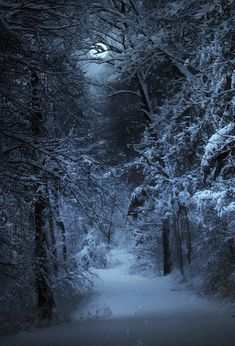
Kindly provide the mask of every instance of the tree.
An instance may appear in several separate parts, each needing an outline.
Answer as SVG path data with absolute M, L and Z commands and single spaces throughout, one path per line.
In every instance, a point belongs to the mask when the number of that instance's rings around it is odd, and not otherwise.
M 21 313 L 25 319 L 34 306 L 40 318 L 45 319 L 51 318 L 55 302 L 56 290 L 55 281 L 67 279 L 71 281 L 73 276 L 72 257 L 68 252 L 65 225 L 61 217 L 61 202 L 62 196 L 74 195 L 79 202 L 79 187 L 82 179 L 88 180 L 86 172 L 75 179 L 71 178 L 72 170 L 81 166 L 79 160 L 75 159 L 77 133 L 72 136 L 73 126 L 82 118 L 82 73 L 77 69 L 74 74 L 74 52 L 77 48 L 77 41 L 73 37 L 80 24 L 79 7 L 75 3 L 56 5 L 48 1 L 11 2 L 6 3 L 0 2 L 0 9 L 2 21 L 2 42 L 0 54 L 1 64 L 0 96 L 1 106 L 1 145 L 0 149 L 1 161 L 1 187 L 2 191 L 1 206 L 8 205 L 8 210 L 1 230 L 5 243 L 2 253 L 3 257 L 1 275 L 5 276 L 4 285 L 13 290 L 18 285 L 17 281 L 20 277 L 19 289 L 14 299 L 19 299 L 20 305 L 25 302 L 19 297 L 24 294 L 25 285 L 28 281 L 29 291 L 27 306 Z M 25 271 L 31 264 L 32 269 L 26 276 Z M 14 276 L 7 279 L 8 272 L 12 272 Z M 21 253 L 27 257 L 24 264 Z M 13 245 L 18 237 L 18 245 Z M 67 121 L 72 123 L 67 126 Z

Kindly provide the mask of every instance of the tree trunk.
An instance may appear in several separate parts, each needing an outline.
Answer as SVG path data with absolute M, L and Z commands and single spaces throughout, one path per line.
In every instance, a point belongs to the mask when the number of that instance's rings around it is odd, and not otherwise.
M 33 109 L 32 115 L 31 126 L 33 135 L 36 136 L 43 134 L 44 128 L 43 119 L 43 115 L 41 107 L 41 102 L 39 89 L 40 89 L 39 77 L 35 71 L 31 71 L 31 77 L 32 97 L 32 111 Z
M 66 233 L 65 226 L 63 220 L 59 219 L 58 218 L 57 223 L 61 231 L 62 239 L 62 246 L 63 258 L 65 266 L 65 270 L 66 268 L 67 256 L 67 250 Z
M 189 264 L 191 264 L 192 258 L 192 239 L 190 229 L 189 223 L 188 214 L 186 207 L 184 207 L 185 219 L 186 224 L 187 238 L 187 259 Z
M 35 256 L 36 264 L 35 283 L 38 302 L 39 316 L 40 319 L 51 319 L 53 308 L 55 304 L 53 296 L 49 284 L 49 268 L 47 248 L 46 222 L 47 216 L 46 210 L 48 206 L 48 200 L 46 196 L 46 190 L 44 193 L 44 186 L 36 183 L 35 190 L 35 198 L 36 200 L 34 206 L 35 234 Z M 31 75 L 32 99 L 32 107 L 33 111 L 32 116 L 31 127 L 33 136 L 42 137 L 44 133 L 43 115 L 41 109 L 41 102 L 39 88 L 40 90 L 40 85 L 38 76 L 36 72 L 32 70 Z M 35 175 L 37 175 L 38 171 L 35 171 Z
M 170 274 L 171 270 L 170 251 L 169 237 L 170 231 L 168 222 L 167 220 L 163 223 L 162 230 L 162 236 L 163 254 L 163 272 L 164 276 Z
M 46 244 L 45 216 L 46 200 L 42 193 L 38 193 L 37 200 L 36 199 L 34 211 L 35 227 L 35 244 L 36 266 L 36 288 L 38 301 L 39 315 L 39 319 L 49 319 L 51 318 L 54 305 L 54 299 L 48 283 L 48 260 Z
M 108 239 L 108 243 L 110 246 L 111 242 L 111 234 L 112 224 L 110 224 L 108 231 L 107 237 Z
M 61 233 L 62 243 L 62 253 L 64 265 L 65 272 L 67 269 L 67 262 L 68 254 L 66 236 L 66 231 L 64 223 L 60 216 L 60 208 L 59 204 L 58 191 L 55 190 L 55 202 L 54 206 L 55 212 L 55 217 L 57 226 L 58 226 Z
M 141 70 L 138 70 L 137 74 L 137 78 L 139 85 L 140 90 L 141 98 L 144 108 L 144 110 L 142 110 L 144 113 L 145 117 L 148 122 L 152 122 L 152 107 L 151 102 L 148 91 L 147 85 L 142 72 Z
M 177 218 L 177 221 L 175 217 L 174 218 L 174 232 L 176 244 L 177 256 L 179 267 L 180 271 L 183 276 L 184 273 L 184 267 L 183 258 L 182 245 L 182 241 L 179 226 L 179 215 Z
M 58 261 L 57 246 L 56 241 L 55 230 L 54 217 L 51 205 L 49 204 L 49 208 L 48 219 L 50 235 L 51 242 L 52 256 L 52 261 L 53 265 L 54 275 L 56 278 L 58 275 Z

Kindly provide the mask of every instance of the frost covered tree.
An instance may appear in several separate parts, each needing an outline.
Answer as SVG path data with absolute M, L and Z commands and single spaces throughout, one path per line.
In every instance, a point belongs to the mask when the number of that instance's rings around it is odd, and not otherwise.
M 150 98 L 153 105 L 154 116 L 149 127 L 145 132 L 142 142 L 135 148 L 141 158 L 135 162 L 143 167 L 145 180 L 131 198 L 129 213 L 138 217 L 136 221 L 145 232 L 150 218 L 158 220 L 158 224 L 151 230 L 162 236 L 162 243 L 157 251 L 162 251 L 163 261 L 162 267 L 165 275 L 176 265 L 183 274 L 187 266 L 187 272 L 200 266 L 200 253 L 204 260 L 204 278 L 210 288 L 217 289 L 224 281 L 232 289 L 232 273 L 234 269 L 234 260 L 233 237 L 230 232 L 234 214 L 232 200 L 234 184 L 234 101 L 233 70 L 234 38 L 232 34 L 232 5 L 231 1 L 205 2 L 186 1 L 176 2 L 159 2 L 157 6 L 148 2 L 146 9 L 151 8 L 148 18 L 154 18 L 155 22 L 148 24 L 148 35 L 151 39 L 152 56 L 161 58 L 165 65 L 163 72 L 151 68 L 151 79 L 156 81 L 156 89 Z M 210 227 L 215 233 L 206 233 L 206 226 L 199 221 L 203 214 L 207 215 L 208 210 L 194 206 L 200 195 L 205 203 L 206 197 L 211 209 L 210 219 Z M 225 213 L 216 216 L 211 203 L 213 199 L 215 210 L 217 199 Z M 225 263 L 224 256 L 227 256 L 228 265 L 222 275 L 221 269 Z M 216 264 L 212 271 L 211 256 L 214 256 Z M 169 74 L 166 66 L 174 67 L 174 72 Z M 222 199 L 220 193 L 231 196 L 231 200 L 226 198 Z M 225 224 L 222 232 L 221 223 Z M 229 226 L 225 226 L 229 220 Z
M 29 319 L 50 319 L 54 308 L 58 308 L 63 293 L 61 287 L 66 287 L 68 297 L 76 284 L 80 288 L 88 283 L 74 261 L 69 232 L 62 214 L 65 206 L 72 203 L 82 214 L 88 208 L 87 197 L 97 183 L 85 166 L 83 152 L 87 153 L 85 133 L 85 126 L 79 126 L 85 122 L 82 118 L 84 78 L 74 53 L 82 37 L 80 5 L 72 2 L 68 4 L 55 4 L 49 1 L 17 1 L 9 1 L 0 3 L 1 23 L 1 45 L 0 49 L 1 71 L 0 83 L 1 121 L 0 133 L 1 199 L 1 236 L 2 244 L 0 252 L 0 271 L 2 288 L 1 293 L 1 316 L 5 316 L 4 326 L 6 330 L 10 328 L 18 328 L 16 321 L 21 320 L 22 326 Z M 19 306 L 12 317 L 7 302 L 10 295 L 12 304 Z

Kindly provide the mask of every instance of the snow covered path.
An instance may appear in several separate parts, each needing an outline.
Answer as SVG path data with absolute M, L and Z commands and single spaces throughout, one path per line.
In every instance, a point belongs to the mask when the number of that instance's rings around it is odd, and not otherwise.
M 112 255 L 113 266 L 109 269 L 95 270 L 101 279 L 97 281 L 98 293 L 91 298 L 73 314 L 73 321 L 62 325 L 28 332 L 21 332 L 19 335 L 7 338 L 2 341 L 2 346 L 84 346 L 235 346 L 235 318 L 231 317 L 232 313 L 203 299 L 197 297 L 187 292 L 174 289 L 171 278 L 148 278 L 137 275 L 130 275 L 129 270 L 132 259 L 131 255 L 119 250 L 113 250 Z

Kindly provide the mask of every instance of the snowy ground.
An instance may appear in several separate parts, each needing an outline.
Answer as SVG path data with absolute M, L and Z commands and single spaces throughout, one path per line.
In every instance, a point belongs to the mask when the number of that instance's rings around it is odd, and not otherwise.
M 22 332 L 16 336 L 3 339 L 1 345 L 6 346 L 74 346 L 176 346 L 235 346 L 235 320 L 231 312 L 222 307 L 216 306 L 183 290 L 175 289 L 171 278 L 150 278 L 137 275 L 130 275 L 129 270 L 133 258 L 124 251 L 114 250 L 112 254 L 112 265 L 110 269 L 95 270 L 100 278 L 97 282 L 97 293 L 75 311 L 72 317 L 72 322 L 58 326 L 27 332 Z

